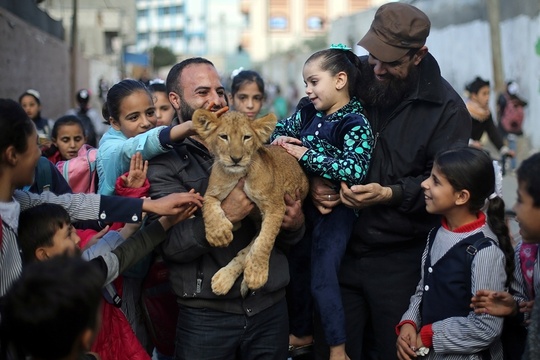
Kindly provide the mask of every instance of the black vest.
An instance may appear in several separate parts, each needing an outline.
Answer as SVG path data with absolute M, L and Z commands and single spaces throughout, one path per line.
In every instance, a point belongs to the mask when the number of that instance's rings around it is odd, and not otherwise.
M 430 252 L 438 229 L 433 229 L 429 235 L 429 248 L 424 267 L 424 288 L 421 305 L 422 323 L 426 325 L 448 318 L 458 316 L 467 316 L 470 311 L 471 291 L 471 265 L 474 257 L 478 251 L 493 244 L 493 240 L 486 238 L 481 232 L 466 238 L 457 243 L 432 266 Z

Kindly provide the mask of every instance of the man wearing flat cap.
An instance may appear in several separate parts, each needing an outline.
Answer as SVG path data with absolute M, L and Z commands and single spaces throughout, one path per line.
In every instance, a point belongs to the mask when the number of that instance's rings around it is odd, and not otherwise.
M 359 216 L 341 268 L 340 281 L 347 324 L 346 353 L 352 360 L 374 358 L 386 360 L 396 359 L 396 328 L 406 310 L 420 278 L 421 257 L 431 228 L 440 224 L 440 218 L 426 213 L 424 196 L 420 183 L 429 176 L 435 155 L 442 150 L 467 145 L 471 130 L 471 120 L 462 99 L 441 75 L 438 64 L 425 45 L 430 29 L 430 19 L 416 7 L 402 3 L 388 3 L 378 9 L 369 30 L 358 43 L 370 53 L 361 58 L 363 78 L 359 84 L 367 116 L 377 139 L 366 184 L 349 187 L 342 183 L 340 200 L 346 205 L 358 210 Z M 327 207 L 335 206 L 337 202 L 326 202 L 321 195 L 329 192 L 322 178 L 312 182 L 312 196 L 315 203 Z M 326 350 L 321 338 L 316 337 L 317 354 L 324 354 Z

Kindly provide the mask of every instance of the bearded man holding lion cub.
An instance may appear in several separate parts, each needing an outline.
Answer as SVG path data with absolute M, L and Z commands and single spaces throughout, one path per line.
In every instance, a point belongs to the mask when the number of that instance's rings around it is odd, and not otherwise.
M 298 242 L 304 234 L 304 219 L 301 207 L 301 197 L 307 192 L 307 188 L 299 188 L 282 196 L 285 207 L 280 231 L 268 255 L 267 268 L 267 280 L 254 276 L 255 281 L 244 286 L 245 297 L 241 292 L 242 276 L 232 280 L 231 290 L 214 293 L 211 280 L 217 272 L 231 262 L 258 234 L 260 222 L 248 216 L 256 207 L 243 189 L 248 181 L 242 177 L 217 206 L 221 209 L 222 220 L 232 225 L 226 242 L 212 246 L 207 239 L 202 212 L 172 228 L 160 249 L 169 268 L 172 286 L 177 298 L 180 310 L 177 325 L 175 359 L 247 359 L 260 358 L 281 360 L 287 358 L 288 348 L 288 320 L 285 289 L 289 281 L 288 261 L 284 252 L 289 246 Z M 192 189 L 204 195 L 207 189 L 215 156 L 210 152 L 208 144 L 194 131 L 194 135 L 164 155 L 151 159 L 147 176 L 151 185 L 150 194 L 152 198 L 158 198 L 174 192 L 186 192 Z M 221 115 L 227 104 L 224 89 L 217 71 L 211 62 L 203 58 L 191 58 L 174 65 L 167 78 L 167 89 L 169 98 L 177 113 L 177 121 L 181 122 L 194 120 L 195 109 L 206 109 L 217 112 L 198 112 L 198 119 L 201 114 L 211 119 L 235 114 Z M 234 130 L 229 126 L 222 126 L 213 141 L 223 141 Z M 258 137 L 257 132 L 240 135 L 245 139 L 250 136 Z M 296 164 L 296 159 L 291 156 L 291 162 Z M 229 232 L 225 226 L 222 233 Z M 256 139 L 263 142 L 267 139 Z

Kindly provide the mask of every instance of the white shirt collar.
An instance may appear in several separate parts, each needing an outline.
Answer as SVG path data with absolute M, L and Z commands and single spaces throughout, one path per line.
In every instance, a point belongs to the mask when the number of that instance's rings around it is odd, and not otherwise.
M 3 222 L 4 222 L 9 226 L 17 233 L 18 231 L 18 227 L 20 211 L 20 204 L 14 200 L 10 202 L 0 202 L 0 216 Z

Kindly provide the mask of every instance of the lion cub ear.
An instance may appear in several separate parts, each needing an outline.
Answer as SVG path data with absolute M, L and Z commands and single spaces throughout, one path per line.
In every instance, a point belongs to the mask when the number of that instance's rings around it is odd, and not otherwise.
M 218 117 L 212 112 L 208 110 L 203 109 L 199 109 L 194 112 L 192 119 L 193 128 L 197 133 L 203 140 L 207 138 L 215 129 L 218 125 Z
M 269 113 L 269 114 L 263 117 L 254 119 L 251 123 L 251 125 L 254 130 L 258 135 L 263 143 L 267 142 L 271 135 L 274 130 L 277 123 L 277 117 L 273 113 Z

